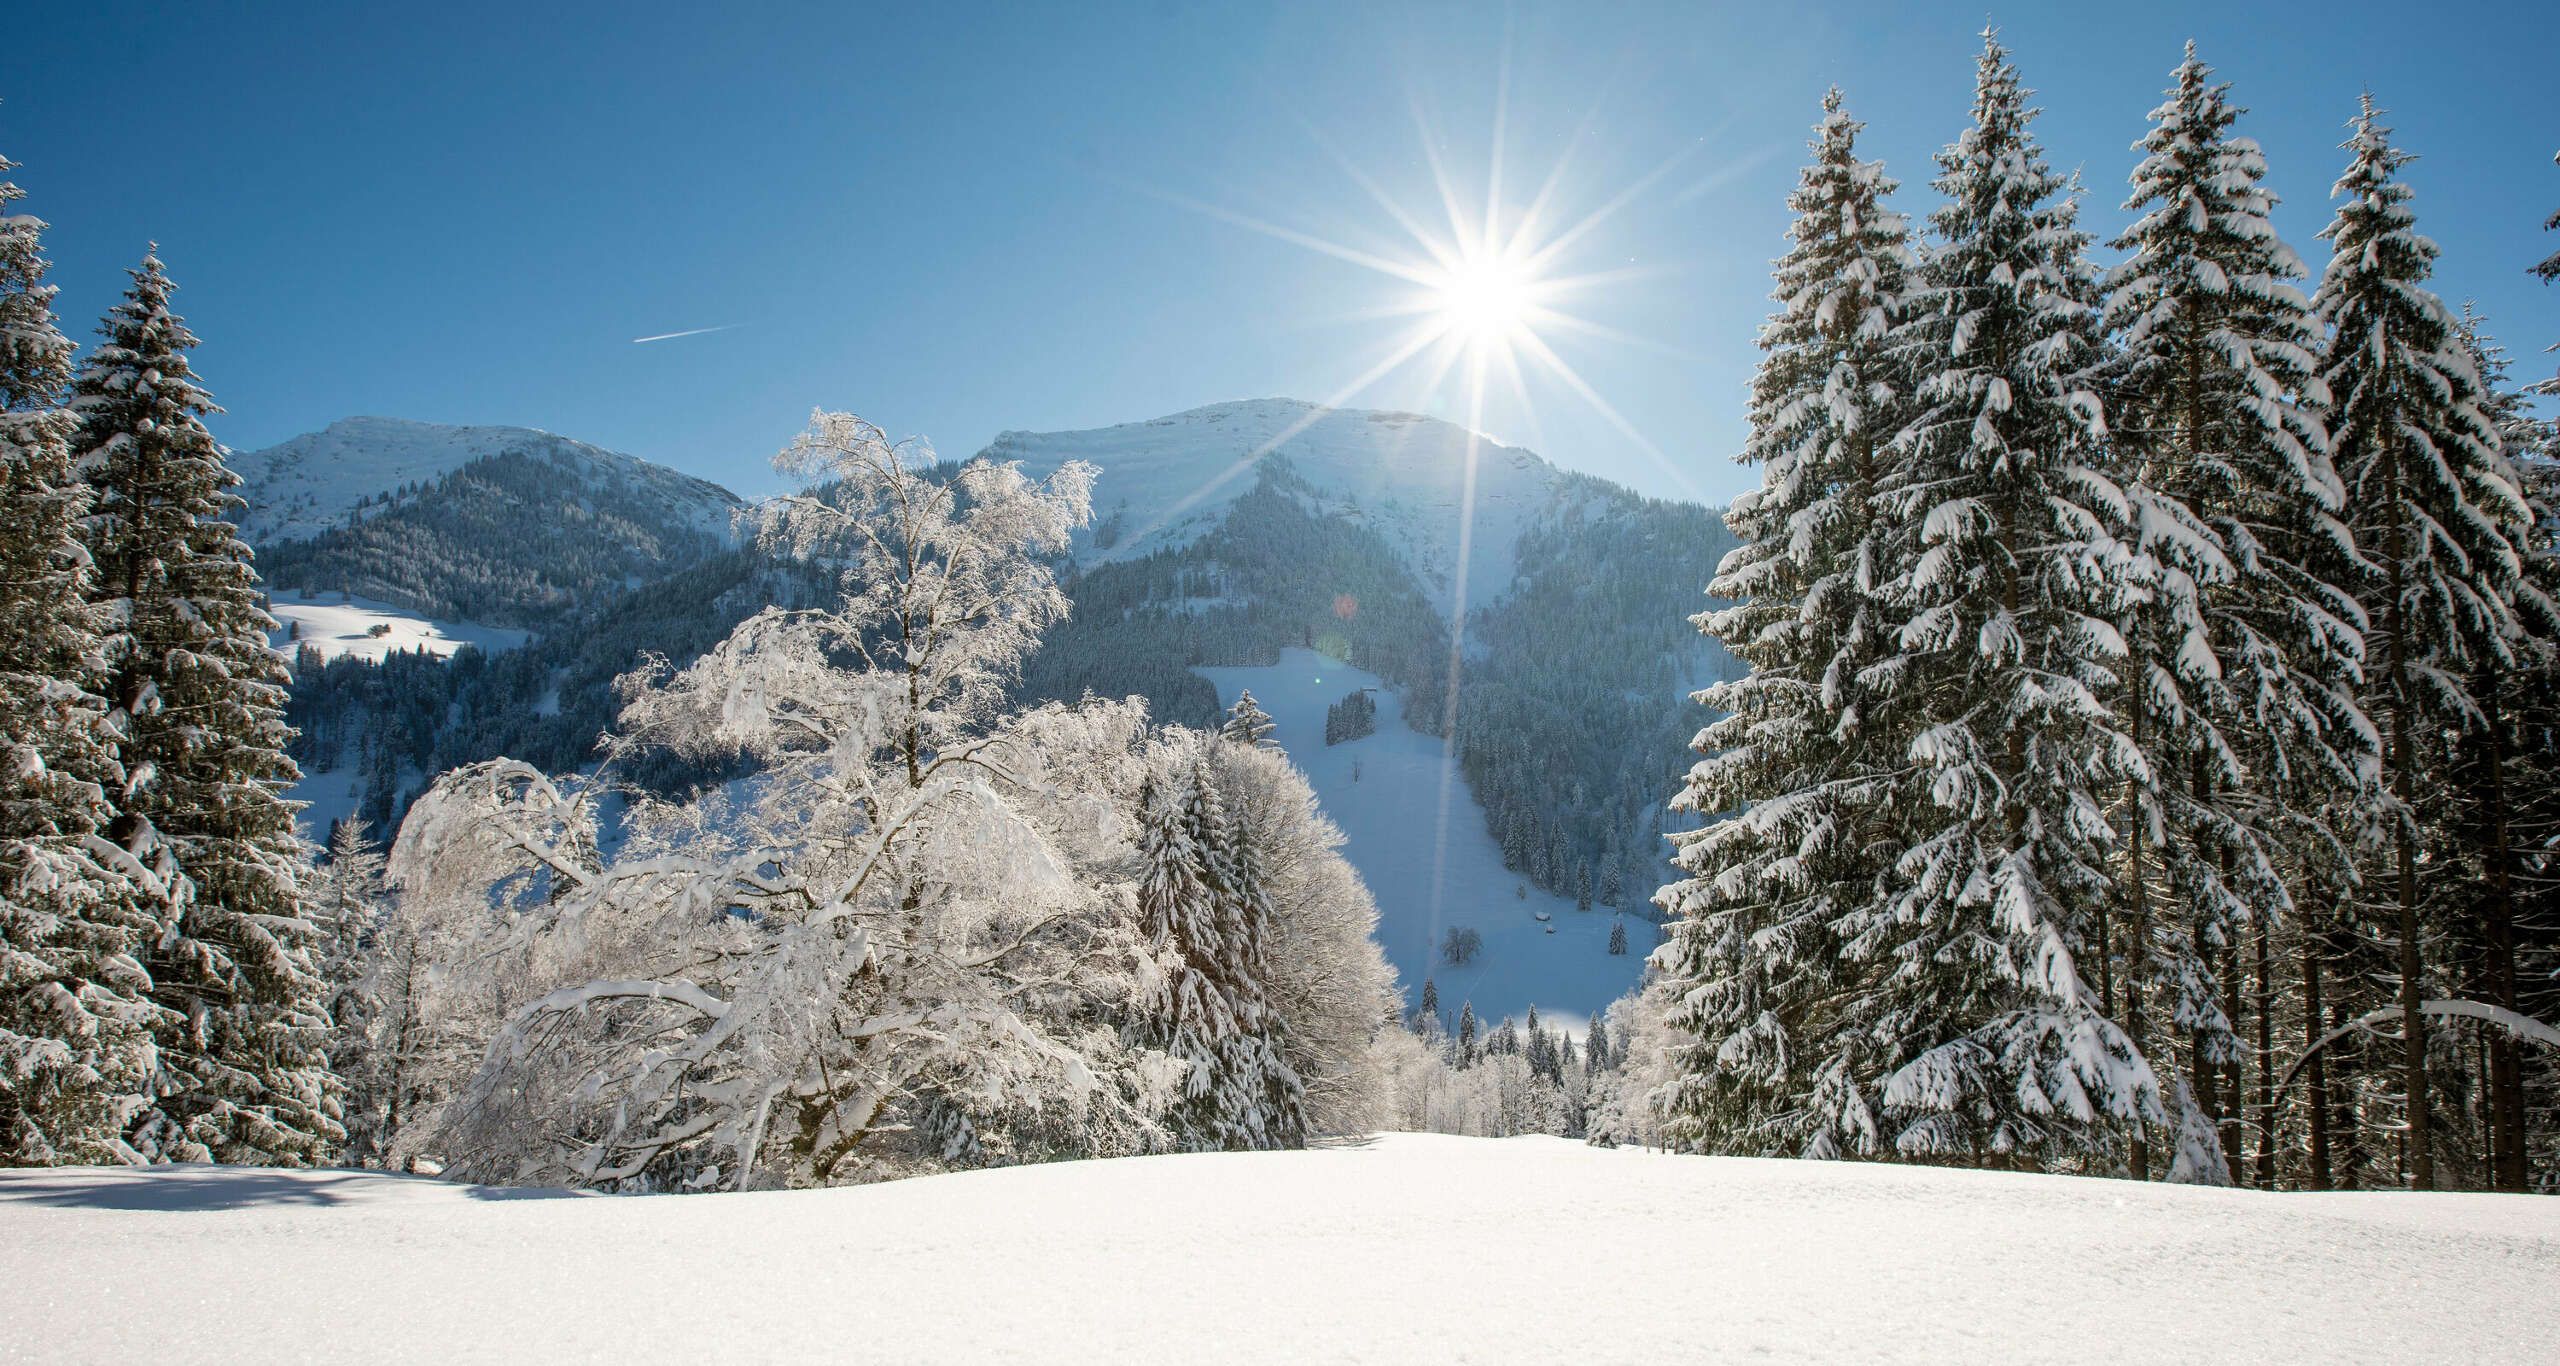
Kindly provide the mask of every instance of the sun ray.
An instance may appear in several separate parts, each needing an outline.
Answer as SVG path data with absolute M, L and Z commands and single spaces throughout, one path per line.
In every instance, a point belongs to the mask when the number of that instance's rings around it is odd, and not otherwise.
M 1219 488 L 1315 423 L 1325 414 L 1403 364 L 1442 335 L 1443 330 L 1429 323 L 1418 326 L 1410 339 L 1392 350 L 1385 358 L 1273 436 L 1212 477 L 1124 541 L 1134 547 L 1193 508 Z
M 1309 120 L 1301 114 L 1296 116 L 1300 125 L 1337 166 L 1409 235 L 1415 243 L 1432 255 L 1434 264 L 1444 269 L 1454 264 L 1454 260 L 1426 227 L 1353 162 Z
M 1467 243 L 1474 234 L 1466 219 L 1466 210 L 1439 150 L 1438 143 L 1418 97 L 1414 96 L 1411 102 L 1422 152 L 1448 222 L 1455 255 L 1463 261 Z
M 1509 91 L 1511 72 L 1512 22 L 1506 17 L 1497 81 L 1492 127 L 1485 209 L 1482 221 L 1480 250 L 1487 258 L 1499 258 L 1501 254 L 1500 215 L 1509 107 Z
M 1423 268 L 1336 243 L 1324 238 L 1268 222 L 1257 217 L 1137 181 L 1119 181 L 1134 190 L 1234 225 L 1428 288 L 1434 281 Z
M 1567 140 L 1563 152 L 1558 156 L 1530 202 L 1522 211 L 1514 235 L 1515 241 L 1533 241 L 1552 206 L 1575 154 L 1597 117 L 1599 107 L 1595 104 Z
M 1572 367 L 1532 332 L 1522 336 L 1523 344 L 1560 379 L 1651 460 L 1658 469 L 1686 492 L 1693 501 L 1707 502 L 1706 496 L 1689 475 L 1674 463 L 1610 404 Z
M 1648 351 L 1695 364 L 1707 364 L 1709 358 L 1697 351 L 1624 331 L 1552 309 L 1536 309 L 1531 320 L 1538 325 Z
M 1652 171 L 1635 181 L 1554 239 L 1539 247 L 1526 263 L 1531 270 L 1539 270 L 1585 235 L 1611 218 L 1695 154 L 1704 144 L 1702 140 L 1669 157 Z

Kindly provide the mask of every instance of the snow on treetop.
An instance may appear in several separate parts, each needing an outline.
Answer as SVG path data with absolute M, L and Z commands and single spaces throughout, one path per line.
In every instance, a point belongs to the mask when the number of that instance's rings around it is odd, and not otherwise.
M 1452 604 L 1468 446 L 1475 443 L 1477 478 L 1466 593 L 1470 608 L 1493 601 L 1510 587 L 1519 537 L 1540 515 L 1581 497 L 1634 501 L 1637 496 L 1606 482 L 1561 471 L 1536 454 L 1438 419 L 1406 412 L 1329 408 L 1299 400 L 1270 398 L 1217 404 L 1147 421 L 1079 432 L 1002 432 L 982 454 L 991 460 L 1018 461 L 1038 476 L 1073 458 L 1092 462 L 1102 469 L 1093 494 L 1097 527 L 1077 536 L 1078 554 L 1089 561 L 1133 558 L 1189 543 L 1216 526 L 1235 499 L 1255 487 L 1257 460 L 1277 454 L 1326 510 L 1354 517 L 1378 532 L 1400 553 L 1445 614 Z
M 426 423 L 386 417 L 351 417 L 263 450 L 234 454 L 229 463 L 245 482 L 239 492 L 248 504 L 241 526 L 244 539 L 257 546 L 306 539 L 343 524 L 363 500 L 382 498 L 414 483 L 432 483 L 475 461 L 515 453 L 573 470 L 591 486 L 620 486 L 624 496 L 648 498 L 666 508 L 670 520 L 724 534 L 740 500 L 726 489 L 643 460 L 536 429 Z

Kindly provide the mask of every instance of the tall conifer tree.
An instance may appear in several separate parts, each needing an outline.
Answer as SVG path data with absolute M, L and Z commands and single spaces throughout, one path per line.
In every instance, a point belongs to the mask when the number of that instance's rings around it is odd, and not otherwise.
M 2415 230 L 2409 187 L 2396 177 L 2411 156 L 2394 148 L 2368 95 L 2347 144 L 2352 161 L 2333 192 L 2340 208 L 2323 234 L 2333 251 L 2314 304 L 2332 331 L 2321 374 L 2332 400 L 2328 423 L 2356 544 L 2371 565 L 2362 592 L 2370 625 L 2368 711 L 2385 724 L 2390 803 L 2386 857 L 2367 885 L 2382 904 L 2404 1018 L 2400 1071 L 2411 1141 L 2408 1168 L 2414 1187 L 2434 1186 L 2434 1161 L 2425 1018 L 2420 1010 L 2428 982 L 2420 916 L 2417 798 L 2422 769 L 2440 750 L 2434 737 L 2480 722 L 2468 675 L 2483 656 L 2511 667 L 2512 597 L 2522 569 L 2518 546 L 2530 517 L 2492 421 L 2482 408 L 2483 387 L 2451 313 L 2424 285 L 2439 250 Z
M 314 958 L 320 937 L 301 912 L 302 848 L 284 792 L 299 774 L 283 750 L 291 734 L 281 718 L 287 670 L 267 644 L 275 623 L 262 606 L 250 553 L 232 526 L 238 481 L 200 418 L 218 410 L 194 379 L 187 354 L 197 341 L 168 307 L 172 288 L 156 256 L 147 256 L 74 385 L 81 470 L 95 492 L 86 538 L 98 571 L 94 590 L 110 614 L 108 694 L 127 778 L 115 835 L 130 844 L 149 833 L 174 859 L 161 934 L 148 959 L 154 999 L 164 1007 L 154 1112 L 134 1133 L 135 1146 L 151 1157 L 287 1163 L 317 1162 L 342 1135 L 323 1049 L 329 1026 Z
M 1903 218 L 1884 204 L 1896 184 L 1855 149 L 1858 130 L 1835 89 L 1826 95 L 1808 164 L 1791 199 L 1793 246 L 1775 269 L 1777 310 L 1763 330 L 1744 462 L 1761 465 L 1762 485 L 1737 499 L 1727 519 L 1741 540 L 1707 591 L 1734 604 L 1693 619 L 1754 667 L 1746 677 L 1706 689 L 1697 699 L 1724 714 L 1693 741 L 1701 755 L 1674 807 L 1737 816 L 1674 836 L 1684 880 L 1663 889 L 1659 902 L 1680 916 L 1661 955 L 1672 1024 L 1688 1036 L 1672 1101 L 1671 1133 L 1684 1142 L 1733 1152 L 1824 1155 L 1872 1151 L 1878 1139 L 1871 1084 L 1885 1067 L 1859 1014 L 1866 988 L 1892 964 L 1844 952 L 1838 924 L 1877 896 L 1894 853 L 1887 810 L 1909 735 L 1869 671 L 1894 650 L 1895 612 L 1879 598 L 1893 526 L 1879 505 L 1889 443 L 1911 394 L 1887 349 L 1914 262 Z M 1613 929 L 1610 952 L 1624 953 L 1623 923 Z
M 1214 784 L 1197 754 L 1174 753 L 1166 770 L 1151 778 L 1140 799 L 1138 850 L 1142 867 L 1138 896 L 1141 926 L 1158 951 L 1173 959 L 1128 1032 L 1133 1043 L 1158 1049 L 1187 1065 L 1183 1097 L 1169 1116 L 1176 1146 L 1187 1149 L 1253 1149 L 1301 1146 L 1305 1136 L 1304 1088 L 1281 1054 L 1277 1018 L 1271 1013 L 1256 974 L 1267 952 L 1269 905 L 1254 883 L 1256 859 L 1235 837 Z
M 2351 880 L 2350 820 L 2377 768 L 2373 731 L 2359 707 L 2363 618 L 2353 593 L 2358 561 L 2342 516 L 2343 493 L 2315 406 L 2328 397 L 2317 376 L 2319 331 L 2298 282 L 2304 270 L 2273 229 L 2260 149 L 2231 131 L 2241 112 L 2190 46 L 2146 137 L 2127 208 L 2139 218 L 2113 245 L 2128 255 L 2113 274 L 2107 319 L 2121 346 L 2109 369 L 2109 416 L 2117 465 L 2133 513 L 2122 533 L 2137 555 L 2123 624 L 2129 653 L 2121 709 L 2152 780 L 2126 784 L 2126 1024 L 2151 1057 L 2166 1058 L 2146 1007 L 2160 999 L 2188 1047 L 2191 1089 L 2230 1122 L 2237 1107 L 2214 1103 L 2213 1066 L 2239 1059 L 2239 1044 L 2213 990 L 2245 928 L 2275 925 L 2294 909 L 2275 851 L 2291 848 L 2332 900 Z
M 10 210 L 24 191 L 0 180 L 0 1164 L 133 1160 L 122 1134 L 144 1102 L 154 1065 L 147 975 L 140 959 L 155 927 L 138 886 L 154 880 L 127 855 L 99 838 L 113 817 L 112 792 L 121 785 L 105 721 L 103 615 L 88 602 L 89 560 L 77 537 L 90 495 L 75 471 L 72 444 L 77 422 L 65 406 L 74 348 L 55 325 L 40 238 L 43 221 Z
M 1902 356 L 1917 376 L 1919 413 L 1901 437 L 1887 502 L 1904 535 L 1890 588 L 1902 615 L 1897 654 L 1876 670 L 1918 715 L 1898 805 L 1910 824 L 1888 893 L 1842 922 L 1849 954 L 1894 965 L 1866 1021 L 1902 1058 L 1880 1088 L 1899 1151 L 1914 1158 L 2103 1151 L 2116 1123 L 2165 1118 L 2154 1072 L 2082 974 L 2117 888 L 2102 796 L 2146 775 L 2108 700 L 2118 694 L 2123 546 L 2107 532 L 2129 509 L 2103 468 L 2104 413 L 2087 375 L 2103 359 L 2095 279 L 2066 179 L 2049 169 L 2029 127 L 2035 112 L 1997 36 L 1986 32 L 1971 128 L 1941 154 L 1933 248 L 1902 333 Z

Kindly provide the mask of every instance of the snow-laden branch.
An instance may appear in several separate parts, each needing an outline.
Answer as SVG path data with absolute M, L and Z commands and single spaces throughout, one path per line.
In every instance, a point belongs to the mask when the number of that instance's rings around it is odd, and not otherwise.
M 2463 999 L 2424 1000 L 2419 1007 L 2421 1015 L 2446 1018 L 2473 1018 L 2503 1028 L 2521 1040 L 2560 1048 L 2560 1030 L 2540 1021 L 2496 1005 Z M 2403 1011 L 2395 1004 L 2367 1012 L 2327 1032 L 2306 1049 L 2286 1070 L 2274 1088 L 2280 1093 L 2288 1089 L 2299 1071 L 2331 1044 L 2353 1032 L 2377 1033 L 2373 1026 L 2399 1021 Z

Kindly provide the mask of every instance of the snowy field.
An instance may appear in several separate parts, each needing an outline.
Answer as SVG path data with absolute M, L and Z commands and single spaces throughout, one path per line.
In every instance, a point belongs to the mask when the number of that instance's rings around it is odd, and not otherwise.
M 1417 1001 L 1425 976 L 1436 977 L 1442 1008 L 1452 1021 L 1470 999 L 1485 1026 L 1531 1006 L 1574 1025 L 1625 993 L 1636 983 L 1656 932 L 1646 920 L 1628 918 L 1629 954 L 1606 954 L 1612 911 L 1603 907 L 1578 913 L 1572 900 L 1547 894 L 1503 867 L 1499 848 L 1462 774 L 1453 774 L 1443 843 L 1440 816 L 1444 763 L 1442 742 L 1405 725 L 1400 701 L 1382 679 L 1312 651 L 1291 648 L 1273 668 L 1199 668 L 1215 684 L 1226 707 L 1248 688 L 1277 724 L 1274 738 L 1309 777 L 1327 813 L 1349 836 L 1343 852 L 1368 884 L 1381 910 L 1377 939 L 1398 971 L 1409 1002 Z M 1325 710 L 1357 686 L 1376 689 L 1376 734 L 1327 748 L 1322 741 Z M 1452 925 L 1479 930 L 1485 946 L 1473 964 L 1457 968 L 1438 961 L 1437 948 Z
M 828 1191 L 623 1198 L 489 1191 L 379 1174 L 194 1167 L 0 1171 L 0 1277 L 9 1305 L 0 1353 L 40 1360 L 523 1360 L 955 1362 L 1970 1362 L 2549 1362 L 2560 1327 L 2560 1200 L 2480 1195 L 2283 1195 L 2024 1175 L 1660 1155 L 1552 1140 L 1390 1135 L 1361 1146 L 1293 1153 L 1187 1155 L 995 1170 Z
M 486 654 L 515 648 L 529 641 L 531 632 L 516 629 L 434 621 L 406 609 L 360 597 L 325 591 L 307 599 L 290 590 L 274 596 L 269 609 L 280 625 L 271 638 L 272 647 L 290 658 L 303 643 L 315 646 L 326 659 L 349 655 L 375 662 L 395 651 L 425 651 L 443 658 L 470 644 Z M 298 624 L 299 636 L 291 634 Z

